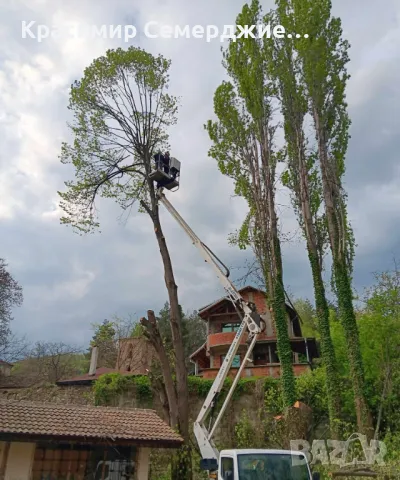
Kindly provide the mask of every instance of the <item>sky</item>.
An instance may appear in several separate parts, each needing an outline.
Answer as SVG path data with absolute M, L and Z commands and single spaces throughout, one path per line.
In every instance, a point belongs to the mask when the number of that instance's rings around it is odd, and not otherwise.
M 177 125 L 170 130 L 171 154 L 182 163 L 180 190 L 167 196 L 192 228 L 233 270 L 234 276 L 239 277 L 251 255 L 227 244 L 228 235 L 240 227 L 247 211 L 244 201 L 234 196 L 232 181 L 219 173 L 215 161 L 207 156 L 210 143 L 202 125 L 213 116 L 213 93 L 224 78 L 219 38 L 209 41 L 197 38 L 149 38 L 143 33 L 146 23 L 152 21 L 167 25 L 216 25 L 222 31 L 223 25 L 232 25 L 245 2 L 237 0 L 205 0 L 189 3 L 184 0 L 112 0 L 68 0 L 0 0 L 0 256 L 8 262 L 10 271 L 24 289 L 24 304 L 14 311 L 13 332 L 26 335 L 32 341 L 59 341 L 86 346 L 92 335 L 92 324 L 114 316 L 143 316 L 148 309 L 158 312 L 167 298 L 160 255 L 148 217 L 133 211 L 125 217 L 112 201 L 99 201 L 101 233 L 80 236 L 61 224 L 57 191 L 64 190 L 64 181 L 71 179 L 73 171 L 59 161 L 60 143 L 71 139 L 66 123 L 72 119 L 67 108 L 70 85 L 81 77 L 86 66 L 110 48 L 140 46 L 155 55 L 161 54 L 172 60 L 170 91 L 181 98 Z M 349 216 L 357 242 L 353 287 L 360 291 L 373 281 L 373 272 L 391 269 L 393 258 L 400 255 L 400 137 L 398 133 L 400 100 L 400 3 L 396 0 L 381 0 L 378 12 L 375 0 L 333 0 L 333 14 L 341 17 L 345 36 L 351 43 L 347 98 L 352 122 L 345 185 L 348 195 Z M 180 302 L 185 310 L 198 309 L 223 295 L 223 290 L 213 272 L 166 211 L 162 209 L 161 218 L 174 267 Z M 122 38 L 77 38 L 68 33 L 39 40 L 22 34 L 22 21 L 65 29 L 65 25 L 135 25 L 139 34 L 127 42 Z M 312 297 L 312 284 L 304 246 L 298 234 L 283 246 L 285 285 L 293 297 Z M 296 233 L 297 227 L 287 192 L 280 191 L 278 204 L 282 231 Z M 263 1 L 264 12 L 272 6 L 272 1 Z

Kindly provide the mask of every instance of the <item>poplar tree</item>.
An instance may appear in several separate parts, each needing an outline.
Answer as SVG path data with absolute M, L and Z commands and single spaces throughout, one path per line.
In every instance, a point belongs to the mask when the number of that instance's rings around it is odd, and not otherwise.
M 278 125 L 274 119 L 273 97 L 276 92 L 273 84 L 267 74 L 267 67 L 264 56 L 262 39 L 241 37 L 231 42 L 223 54 L 223 64 L 229 77 L 229 81 L 224 81 L 217 89 L 214 96 L 214 108 L 217 118 L 216 122 L 208 121 L 206 128 L 213 143 L 208 155 L 217 160 L 220 171 L 234 180 L 236 194 L 242 196 L 248 202 L 249 212 L 241 230 L 240 246 L 244 247 L 250 242 L 255 242 L 255 249 L 260 253 L 261 267 L 264 274 L 269 303 L 272 308 L 277 334 L 278 353 L 281 365 L 282 384 L 285 406 L 292 406 L 296 399 L 295 380 L 293 370 L 293 359 L 288 330 L 288 323 L 284 293 L 282 259 L 275 200 L 275 183 L 277 179 L 276 167 L 281 158 L 281 151 L 275 146 L 275 135 Z M 254 1 L 249 5 L 245 5 L 236 20 L 236 25 L 256 25 L 261 23 L 261 9 L 258 1 Z
M 320 336 L 321 354 L 326 370 L 326 384 L 331 433 L 336 438 L 339 433 L 339 422 L 341 411 L 340 385 L 335 353 L 330 331 L 328 306 L 323 279 L 323 256 L 327 242 L 325 213 L 321 213 L 322 191 L 316 156 L 310 147 L 305 129 L 308 106 L 307 96 L 300 73 L 301 69 L 300 59 L 295 53 L 296 38 L 271 39 L 264 42 L 267 63 L 270 68 L 270 74 L 276 83 L 282 113 L 286 146 L 286 155 L 287 169 L 282 178 L 285 185 L 290 188 L 292 203 L 306 242 L 307 252 L 312 274 L 317 321 Z M 266 16 L 264 20 L 266 24 L 275 23 L 283 26 L 286 32 L 295 32 L 295 19 L 289 1 L 280 0 L 275 11 Z
M 294 33 L 303 35 L 293 43 L 300 67 L 299 72 L 307 101 L 307 109 L 312 119 L 315 131 L 317 157 L 321 175 L 322 193 L 326 217 L 329 244 L 333 260 L 332 276 L 334 289 L 337 295 L 340 317 L 346 335 L 347 349 L 354 392 L 358 428 L 361 433 L 371 434 L 372 421 L 366 398 L 364 372 L 357 325 L 353 304 L 352 281 L 352 267 L 354 252 L 354 236 L 347 217 L 347 196 L 342 184 L 343 176 L 345 172 L 345 158 L 348 146 L 350 121 L 347 111 L 345 91 L 349 76 L 346 69 L 349 58 L 348 54 L 349 42 L 343 39 L 341 20 L 331 16 L 331 0 L 293 0 L 289 2 L 277 0 L 279 5 L 289 4 L 292 11 Z M 304 38 L 304 34 L 308 34 L 308 38 Z

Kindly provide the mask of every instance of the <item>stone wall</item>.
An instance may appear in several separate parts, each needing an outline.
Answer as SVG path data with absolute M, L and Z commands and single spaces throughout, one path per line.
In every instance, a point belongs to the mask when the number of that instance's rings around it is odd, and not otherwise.
M 12 389 L 0 389 L 0 399 L 9 399 L 56 403 L 86 405 L 94 405 L 94 398 L 90 386 L 59 386 L 46 384 L 41 386 L 28 388 Z M 257 416 L 258 412 L 263 406 L 264 397 L 262 386 L 263 382 L 261 380 L 259 388 L 256 384 L 255 393 L 251 394 L 243 394 L 232 399 L 228 410 L 221 421 L 221 425 L 216 434 L 216 442 L 223 442 L 225 449 L 233 446 L 232 441 L 234 437 L 235 427 L 240 418 L 244 409 L 252 422 L 257 422 Z M 159 399 L 154 397 L 149 400 L 141 400 L 136 394 L 134 388 L 116 396 L 109 406 L 124 408 L 148 408 L 156 410 L 160 417 L 167 421 L 164 417 L 163 411 Z M 197 416 L 205 399 L 196 394 L 192 393 L 189 400 L 190 422 L 193 423 Z
M 9 389 L 5 388 L 0 388 L 0 399 L 9 399 L 56 403 L 70 404 L 87 405 L 93 404 L 93 399 L 90 386 L 77 386 L 61 387 L 50 384 L 26 388 L 13 388 Z

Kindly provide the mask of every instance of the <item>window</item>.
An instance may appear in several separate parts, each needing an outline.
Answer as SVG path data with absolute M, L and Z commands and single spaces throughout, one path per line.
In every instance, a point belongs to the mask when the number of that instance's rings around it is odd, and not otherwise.
M 266 353 L 255 353 L 254 356 L 254 360 L 253 364 L 256 365 L 266 365 L 268 362 Z
M 280 480 L 310 480 L 310 474 L 306 459 L 303 455 L 289 454 L 263 454 L 238 454 L 238 461 L 239 479 L 252 478 L 276 478 Z
M 271 344 L 270 347 L 270 353 L 271 363 L 280 363 L 278 354 L 277 349 L 277 345 L 275 344 Z
M 240 325 L 240 323 L 228 323 L 222 325 L 222 332 L 235 332 L 239 329 Z
M 231 367 L 234 368 L 239 368 L 240 366 L 240 355 L 236 355 L 233 360 Z M 226 356 L 224 354 L 221 358 L 221 365 L 224 360 Z
M 223 480 L 233 480 L 234 478 L 234 463 L 233 458 L 229 457 L 222 457 L 221 460 L 221 473 Z

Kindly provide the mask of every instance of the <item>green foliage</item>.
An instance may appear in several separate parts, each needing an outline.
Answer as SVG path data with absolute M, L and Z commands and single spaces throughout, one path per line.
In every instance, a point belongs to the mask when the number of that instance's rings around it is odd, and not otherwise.
M 264 391 L 272 386 L 276 388 L 280 381 L 269 377 L 248 377 L 246 378 L 241 378 L 238 382 L 235 388 L 233 398 L 237 398 L 243 395 L 253 394 L 255 391 L 257 382 L 263 382 Z M 189 393 L 194 394 L 199 397 L 204 398 L 206 397 L 213 383 L 213 380 L 194 376 L 188 376 L 188 383 Z M 224 385 L 221 391 L 221 395 L 226 394 L 229 390 L 232 384 L 232 379 L 228 377 L 225 381 Z
M 247 410 L 243 410 L 242 415 L 240 421 L 236 424 L 235 428 L 235 432 L 237 448 L 256 448 L 254 445 L 254 425 L 250 421 L 249 417 L 246 411 Z
M 269 64 L 270 74 L 277 86 L 284 122 L 284 131 L 286 143 L 287 168 L 282 179 L 284 185 L 290 189 L 292 203 L 305 239 L 312 273 L 316 310 L 309 318 L 312 322 L 315 318 L 315 328 L 319 334 L 322 359 L 327 371 L 326 377 L 330 419 L 332 430 L 340 413 L 337 364 L 329 326 L 329 312 L 322 275 L 322 262 L 328 241 L 326 216 L 322 208 L 323 202 L 323 191 L 320 171 L 317 164 L 318 156 L 313 145 L 308 141 L 307 116 L 312 104 L 312 95 L 308 87 L 307 81 L 304 77 L 306 69 L 303 55 L 299 52 L 300 44 L 297 40 L 284 38 L 265 43 L 265 49 Z M 277 10 L 266 17 L 270 20 L 275 19 L 277 24 L 283 25 L 287 32 L 301 28 L 308 32 L 320 26 L 330 14 L 330 5 L 326 2 L 317 0 L 312 7 L 321 8 L 325 16 L 305 18 L 302 8 L 296 0 L 277 0 Z M 324 61 L 319 51 L 313 57 L 313 69 L 318 69 Z
M 189 376 L 188 379 L 188 390 L 190 394 L 195 394 L 202 398 L 206 397 L 213 384 L 213 380 L 204 379 L 200 377 L 193 376 Z
M 185 313 L 180 306 L 181 314 L 181 324 L 182 338 L 184 350 L 184 354 L 187 364 L 186 364 L 189 374 L 194 373 L 194 366 L 188 357 L 206 342 L 206 323 L 198 315 L 196 311 Z M 158 315 L 158 327 L 165 346 L 166 346 L 168 352 L 172 354 L 174 350 L 170 325 L 170 307 L 167 301 L 164 306 L 160 311 Z
M 74 120 L 69 127 L 73 136 L 72 144 L 63 143 L 60 158 L 63 164 L 72 164 L 75 170 L 75 180 L 66 182 L 67 192 L 59 192 L 61 200 L 60 205 L 65 214 L 61 219 L 61 223 L 71 225 L 80 232 L 90 232 L 99 226 L 94 206 L 97 197 L 112 198 L 124 209 L 130 208 L 135 201 L 139 202 L 139 211 L 145 211 L 150 215 L 154 207 L 154 189 L 149 177 L 153 153 L 166 148 L 168 139 L 167 128 L 176 123 L 177 99 L 165 92 L 168 87 L 170 62 L 160 55 L 156 57 L 138 47 L 130 47 L 126 50 L 120 49 L 108 50 L 104 56 L 96 59 L 87 67 L 81 80 L 75 81 L 71 88 L 69 108 L 73 112 Z
M 111 322 L 108 320 L 104 320 L 102 324 L 95 324 L 97 323 L 92 324 L 92 328 L 94 329 L 94 333 L 93 337 L 91 341 L 91 345 L 92 347 L 104 342 L 113 341 L 116 333 L 113 322 Z
M 313 418 L 315 423 L 318 424 L 322 419 L 326 417 L 328 410 L 328 403 L 326 379 L 326 368 L 318 368 L 314 370 L 304 373 L 296 379 L 296 388 L 298 400 L 310 406 L 313 410 Z
M 12 313 L 13 308 L 21 306 L 23 302 L 23 289 L 8 270 L 8 265 L 4 259 L 0 257 L 0 354 L 3 360 L 7 356 L 12 356 L 12 345 L 10 345 L 10 340 L 12 340 L 11 332 L 9 326 L 13 318 Z M 12 362 L 14 359 L 10 359 Z
M 282 394 L 281 384 L 279 380 L 267 377 L 265 380 L 264 387 L 265 391 L 264 396 L 264 400 L 266 412 L 275 415 L 281 414 L 285 406 L 283 401 Z
M 114 368 L 117 362 L 116 327 L 117 327 L 116 323 L 105 319 L 101 324 L 94 323 L 92 326 L 94 334 L 90 343 L 91 347 L 98 346 L 98 353 L 97 368 L 103 367 Z M 88 358 L 90 358 L 91 349 L 89 349 Z
M 277 164 L 283 159 L 283 152 L 276 148 L 275 135 L 278 126 L 273 113 L 276 88 L 268 75 L 268 66 L 264 55 L 263 42 L 260 38 L 238 38 L 236 42 L 231 42 L 223 54 L 223 64 L 229 77 L 229 81 L 223 81 L 214 94 L 214 110 L 217 117 L 217 122 L 209 120 L 205 126 L 212 143 L 209 155 L 216 160 L 221 173 L 233 179 L 236 194 L 241 196 L 247 201 L 249 212 L 239 232 L 230 240 L 241 248 L 251 245 L 258 261 L 273 309 L 277 335 L 278 352 L 281 360 L 285 402 L 288 406 L 293 403 L 295 397 L 294 376 L 292 366 L 292 354 L 288 335 L 282 269 L 282 260 L 275 204 L 275 188 Z M 236 21 L 236 25 L 252 25 L 263 24 L 259 0 L 254 0 L 249 4 L 245 4 Z
M 319 339 L 319 335 L 316 316 L 316 312 L 314 307 L 311 302 L 307 299 L 297 299 L 292 302 L 296 311 L 301 320 L 301 327 L 302 333 L 304 337 L 310 337 Z
M 398 357 L 400 341 L 400 272 L 395 268 L 394 270 L 375 274 L 375 284 L 365 292 L 364 298 L 365 304 L 365 308 L 359 317 L 358 322 L 360 339 L 366 371 L 366 378 L 370 380 L 378 380 L 382 381 L 386 366 L 388 366 Z
M 133 329 L 131 335 L 131 337 L 136 338 L 142 337 L 144 333 L 144 327 L 139 323 L 137 323 Z
M 117 398 L 120 394 L 134 389 L 135 394 L 139 400 L 146 401 L 151 399 L 152 395 L 149 378 L 146 376 L 129 376 L 118 373 L 102 374 L 94 383 L 92 389 L 94 393 L 95 404 L 97 405 L 108 404 Z

